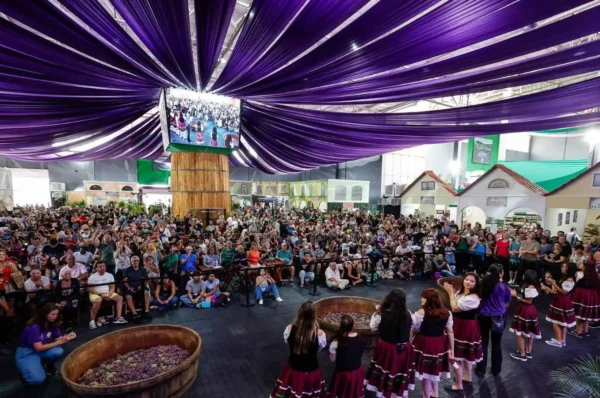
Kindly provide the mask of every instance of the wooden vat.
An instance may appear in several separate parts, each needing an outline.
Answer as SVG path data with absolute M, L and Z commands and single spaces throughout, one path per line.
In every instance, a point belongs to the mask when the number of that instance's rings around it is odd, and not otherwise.
M 319 326 L 326 334 L 329 339 L 338 331 L 338 326 L 321 320 L 320 318 L 331 313 L 347 313 L 351 312 L 358 313 L 363 313 L 371 315 L 375 312 L 375 308 L 380 302 L 372 299 L 357 297 L 335 296 L 318 300 L 314 303 L 316 315 Z M 378 333 L 373 332 L 370 328 L 355 328 L 355 331 L 366 339 L 367 348 L 373 348 L 376 344 L 378 337 Z
M 453 286 L 455 290 L 459 290 L 461 288 L 463 281 L 463 277 L 442 277 L 437 281 L 438 287 L 438 291 L 439 291 L 442 302 L 447 309 L 450 309 L 450 299 L 447 292 L 443 287 L 445 283 L 449 283 Z
M 231 211 L 231 199 L 229 179 L 229 165 L 227 155 L 203 152 L 173 152 L 171 156 L 172 167 L 171 176 L 172 207 L 173 215 L 185 216 L 191 208 L 225 208 L 226 217 Z
M 201 337 L 194 331 L 186 327 L 173 325 L 149 325 L 124 329 L 101 336 L 86 343 L 74 350 L 64 361 L 61 368 L 61 377 L 74 396 L 87 397 L 109 396 L 145 398 L 180 397 L 186 392 L 196 379 L 198 372 Z M 77 380 L 89 369 L 95 367 L 103 361 L 137 349 L 146 349 L 159 345 L 176 345 L 190 352 L 191 356 L 178 366 L 164 373 L 142 381 L 127 384 L 105 387 L 92 387 L 79 384 Z

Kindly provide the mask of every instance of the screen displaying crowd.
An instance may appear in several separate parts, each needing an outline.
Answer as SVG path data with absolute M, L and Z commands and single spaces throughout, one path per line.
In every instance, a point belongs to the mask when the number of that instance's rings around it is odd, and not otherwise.
M 77 325 L 82 317 L 92 330 L 109 322 L 117 324 L 149 321 L 151 311 L 167 311 L 181 306 L 191 308 L 226 307 L 241 283 L 235 275 L 241 268 L 274 265 L 272 269 L 252 271 L 250 275 L 257 304 L 263 304 L 263 294 L 270 292 L 278 302 L 283 300 L 277 286 L 295 284 L 301 289 L 320 280 L 331 290 L 346 289 L 380 278 L 410 280 L 417 278 L 434 280 L 442 276 L 464 275 L 467 271 L 483 277 L 492 264 L 499 264 L 504 282 L 518 285 L 528 271 L 534 272 L 536 281 L 560 280 L 565 264 L 574 262 L 580 273 L 587 263 L 600 273 L 600 241 L 596 238 L 583 243 L 575 231 L 553 235 L 535 224 L 526 228 L 508 225 L 494 232 L 477 224 L 460 227 L 451 220 L 374 214 L 363 211 L 284 210 L 249 206 L 227 217 L 221 215 L 207 223 L 189 214 L 184 217 L 174 217 L 168 214 L 134 214 L 114 206 L 92 206 L 85 208 L 61 208 L 27 207 L 0 214 L 0 268 L 2 275 L 0 286 L 0 341 L 6 345 L 37 316 L 60 316 L 63 330 Z M 114 316 L 103 315 L 101 306 L 107 302 L 114 302 L 117 310 Z M 59 308 L 60 314 L 53 314 L 52 308 Z
M 212 95 L 208 95 L 191 92 L 173 91 L 166 97 L 169 134 L 169 143 L 232 149 L 239 146 L 240 111 L 239 100 Z

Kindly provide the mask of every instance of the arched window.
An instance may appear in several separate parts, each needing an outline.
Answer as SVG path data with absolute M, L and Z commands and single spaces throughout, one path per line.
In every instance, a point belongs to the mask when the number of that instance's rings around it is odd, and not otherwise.
M 123 186 L 122 189 L 122 191 L 131 192 L 133 191 L 133 188 L 130 186 Z
M 291 185 L 291 196 L 296 196 L 295 190 L 295 186 L 293 185 Z
M 338 201 L 345 201 L 346 199 L 346 186 L 342 185 L 339 185 L 335 187 L 335 200 Z
M 305 185 L 302 185 L 301 188 L 301 195 L 302 197 L 306 196 L 306 189 Z
M 321 183 L 321 196 L 327 196 L 326 187 L 325 183 Z
M 102 189 L 102 187 L 98 185 L 92 185 L 89 189 L 89 190 L 96 191 L 101 191 Z
M 352 189 L 352 201 L 356 202 L 357 201 L 362 201 L 363 189 L 361 186 L 353 186 Z

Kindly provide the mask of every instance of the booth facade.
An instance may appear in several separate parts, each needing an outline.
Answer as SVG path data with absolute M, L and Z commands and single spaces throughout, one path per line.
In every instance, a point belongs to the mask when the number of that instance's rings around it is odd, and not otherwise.
M 369 181 L 347 180 L 329 179 L 327 183 L 327 199 L 328 203 L 332 203 L 341 204 L 343 209 L 355 209 L 357 204 L 369 204 L 370 183 Z
M 328 180 L 308 180 L 310 181 L 289 182 L 290 207 L 301 209 L 307 207 L 315 208 L 323 211 L 327 209 L 328 197 L 327 198 L 328 186 Z
M 455 190 L 437 175 L 432 171 L 425 171 L 410 184 L 405 189 L 400 195 L 401 205 L 401 214 L 405 216 L 413 215 L 417 210 L 425 216 L 434 217 L 438 219 L 446 218 L 449 220 L 456 220 L 456 214 L 458 198 Z
M 528 226 L 538 223 L 543 226 L 546 212 L 546 190 L 505 166 L 497 164 L 459 194 L 458 201 L 458 224 L 463 226 L 469 223 L 473 225 L 477 222 L 484 226 L 490 226 L 494 231 L 498 226 L 502 226 L 506 223 L 512 223 L 516 226 Z
M 243 208 L 252 204 L 252 182 L 246 181 L 235 181 L 231 180 L 230 185 L 231 199 L 232 207 L 238 207 Z
M 580 236 L 583 237 L 585 228 L 590 224 L 596 225 L 600 224 L 599 216 L 600 218 L 600 163 L 597 164 L 582 174 L 552 191 L 547 197 L 547 204 L 545 228 L 550 230 L 554 236 L 559 231 L 569 232 L 572 228 L 576 228 Z

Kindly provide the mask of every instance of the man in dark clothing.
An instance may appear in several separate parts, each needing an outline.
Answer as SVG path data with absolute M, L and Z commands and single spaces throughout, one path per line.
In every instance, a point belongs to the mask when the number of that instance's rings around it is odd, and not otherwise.
M 53 238 L 49 240 L 49 245 L 44 246 L 42 250 L 43 253 L 50 258 L 53 257 L 61 258 L 66 254 L 67 250 L 66 246 L 62 244 L 59 244 L 57 238 Z

